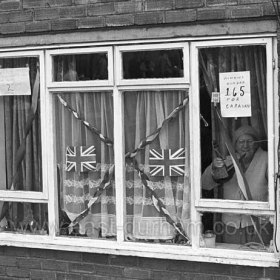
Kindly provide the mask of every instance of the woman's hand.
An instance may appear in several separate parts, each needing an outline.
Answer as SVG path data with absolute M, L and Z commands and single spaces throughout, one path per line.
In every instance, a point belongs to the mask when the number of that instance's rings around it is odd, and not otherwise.
M 228 174 L 227 169 L 225 163 L 225 162 L 222 158 L 218 157 L 215 157 L 212 163 L 212 176 L 215 181 L 223 180 L 228 178 Z
M 225 164 L 224 160 L 222 158 L 218 157 L 214 158 L 212 165 L 213 165 L 212 168 L 222 168 Z

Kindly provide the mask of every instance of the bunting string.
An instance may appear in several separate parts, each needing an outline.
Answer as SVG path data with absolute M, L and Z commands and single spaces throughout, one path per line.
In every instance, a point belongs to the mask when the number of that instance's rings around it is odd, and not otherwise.
M 139 169 L 137 161 L 134 159 L 138 152 L 146 146 L 152 143 L 156 139 L 160 132 L 163 127 L 170 121 L 175 118 L 180 111 L 187 105 L 189 100 L 189 96 L 187 96 L 182 103 L 175 108 L 155 131 L 140 142 L 136 149 L 131 152 L 128 152 L 125 156 L 126 160 L 130 160 L 133 159 L 134 167 L 138 174 L 141 180 L 144 187 L 149 189 L 153 203 L 158 212 L 160 212 L 166 219 L 169 224 L 173 226 L 178 233 L 183 237 L 187 244 L 190 244 L 190 239 L 185 233 L 181 224 L 173 220 L 170 214 L 162 202 L 152 188 L 150 181 L 147 175 L 143 171 Z M 106 172 L 102 181 L 98 187 L 96 192 L 89 202 L 86 209 L 79 214 L 68 226 L 70 234 L 74 226 L 87 216 L 89 212 L 91 207 L 99 198 L 104 191 L 109 187 L 114 176 L 114 164 Z M 107 139 L 106 143 L 110 143 L 113 144 L 113 141 L 108 138 L 104 136 L 92 126 L 80 118 L 77 112 L 71 108 L 63 98 L 59 94 L 58 97 L 63 106 L 73 113 L 76 119 L 83 122 L 90 130 L 99 135 L 100 139 Z
M 60 94 L 57 94 L 57 96 L 60 102 L 68 111 L 72 113 L 72 114 L 77 120 L 81 122 L 92 132 L 99 136 L 99 137 L 105 144 L 109 146 L 113 146 L 113 140 L 109 139 L 108 137 L 103 135 L 98 129 L 93 126 L 87 121 L 80 116 L 77 111 L 72 108 L 62 97 Z
M 188 104 L 189 100 L 189 95 L 187 95 L 181 104 L 180 104 L 173 110 L 156 130 L 139 143 L 139 144 L 136 149 L 135 149 L 131 152 L 129 152 L 125 155 L 127 159 L 128 158 L 134 158 L 140 150 L 141 150 L 146 146 L 152 143 L 158 136 L 162 128 L 170 121 L 177 116 L 178 113 Z
M 232 145 L 228 132 L 221 115 L 219 110 L 216 105 L 215 107 L 214 105 L 214 111 L 216 114 L 218 122 L 219 121 L 221 129 L 221 132 L 225 140 L 225 143 L 228 150 L 233 161 L 233 163 L 235 170 L 237 178 L 238 185 L 243 195 L 244 199 L 248 200 L 252 200 L 252 197 L 249 186 L 240 164 L 236 156 L 234 148 Z M 214 84 L 214 78 L 210 75 L 202 56 L 201 52 L 200 54 L 201 68 L 203 72 L 204 76 L 205 83 L 208 90 L 209 94 L 215 89 Z M 258 218 L 256 216 L 250 215 L 251 220 L 253 224 L 255 230 L 259 238 L 262 245 L 264 245 L 263 239 L 262 238 L 258 230 L 260 227 Z
M 74 226 L 87 216 L 89 212 L 91 207 L 99 198 L 102 194 L 111 184 L 111 182 L 114 176 L 114 165 L 112 165 L 106 172 L 102 181 L 98 187 L 92 198 L 89 201 L 86 209 L 79 214 L 68 226 L 70 230 L 68 231 L 71 233 Z
M 215 108 L 216 113 L 221 125 L 221 132 L 225 140 L 226 146 L 229 152 L 233 162 L 236 174 L 238 185 L 242 193 L 245 200 L 252 200 L 252 195 L 247 180 L 240 164 L 239 161 L 236 156 L 235 151 L 231 143 L 226 127 L 224 123 L 221 115 L 218 109 L 219 108 Z M 262 245 L 264 245 L 264 244 L 263 240 L 259 231 L 260 226 L 259 219 L 255 216 L 250 214 L 250 218 L 252 222 L 257 235 Z
M 167 222 L 174 227 L 177 232 L 184 238 L 188 245 L 189 243 L 190 245 L 190 239 L 186 234 L 181 224 L 181 223 L 174 221 L 174 220 L 169 212 L 165 207 L 163 203 L 159 198 L 156 193 L 153 189 L 151 185 L 151 182 L 147 175 L 141 170 L 139 169 L 137 161 L 134 159 L 133 161 L 135 170 L 137 171 L 138 175 L 141 179 L 143 185 L 150 191 L 152 200 L 155 207 L 158 212 L 165 217 Z

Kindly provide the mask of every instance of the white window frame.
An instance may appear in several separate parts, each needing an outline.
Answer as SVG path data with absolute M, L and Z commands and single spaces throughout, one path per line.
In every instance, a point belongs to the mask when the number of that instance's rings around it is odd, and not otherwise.
M 165 44 L 153 44 L 135 45 L 117 46 L 116 49 L 116 84 L 120 86 L 126 86 L 149 85 L 175 84 L 185 83 L 189 83 L 189 55 L 184 55 L 185 54 L 189 54 L 189 43 L 167 43 Z M 128 79 L 123 79 L 123 63 L 122 52 L 142 51 L 146 51 L 169 50 L 175 50 L 177 49 L 182 49 L 183 52 L 183 77 L 175 78 L 150 78 Z
M 46 56 L 46 63 L 47 69 L 51 69 L 53 73 L 53 61 L 52 57 L 58 55 L 73 55 L 86 54 L 103 53 L 107 53 L 108 65 L 108 79 L 104 80 L 99 80 L 77 81 L 60 81 L 62 82 L 52 80 L 52 76 L 47 71 L 47 86 L 50 90 L 51 88 L 56 89 L 60 88 L 60 89 L 72 87 L 105 87 L 113 85 L 113 62 L 112 47 L 87 47 L 83 48 L 73 48 L 69 49 L 65 48 L 46 51 L 47 55 Z
M 262 45 L 266 46 L 267 74 L 267 114 L 268 137 L 268 183 L 269 193 L 268 202 L 248 201 L 239 201 L 215 199 L 205 199 L 201 198 L 201 182 L 199 174 L 201 174 L 201 169 L 199 161 L 194 161 L 194 178 L 198 178 L 195 182 L 196 186 L 194 187 L 196 194 L 195 205 L 197 209 L 205 211 L 210 209 L 216 212 L 219 210 L 225 212 L 240 212 L 240 208 L 242 213 L 261 214 L 272 214 L 275 209 L 275 194 L 274 190 L 275 172 L 274 168 L 275 156 L 275 130 L 273 122 L 269 121 L 268 120 L 273 120 L 275 115 L 275 105 L 277 101 L 273 90 L 273 46 L 271 38 L 262 38 L 258 39 L 228 40 L 219 40 L 207 42 L 199 42 L 191 43 L 192 59 L 192 66 L 194 71 L 192 71 L 192 84 L 194 100 L 193 99 L 194 107 L 199 108 L 199 84 L 197 72 L 199 70 L 198 61 L 198 50 L 201 48 L 205 48 L 229 46 L 239 46 Z M 200 128 L 199 110 L 191 112 L 194 118 L 194 126 Z M 194 146 L 195 156 L 200 155 L 200 141 L 196 141 Z M 200 129 L 196 129 L 192 132 L 195 133 L 195 139 L 200 139 Z
M 120 133 L 120 131 L 124 131 L 123 127 L 124 123 L 123 106 L 123 92 L 127 91 L 146 90 L 189 90 L 190 95 L 189 74 L 189 65 L 188 61 L 189 55 L 189 47 L 188 43 L 168 43 L 164 44 L 155 44 L 133 45 L 116 46 L 114 54 L 115 56 L 115 77 L 116 77 L 114 89 L 114 109 L 115 107 L 114 121 L 115 127 L 114 132 L 115 150 L 115 175 L 116 199 L 119 203 L 119 205 L 116 209 L 117 233 L 117 242 L 123 242 L 125 237 L 124 236 L 125 215 L 126 211 L 125 206 L 125 199 L 126 195 L 125 184 L 125 146 L 124 133 Z M 184 74 L 182 78 L 168 78 L 152 79 L 148 78 L 138 79 L 122 79 L 123 66 L 122 59 L 122 53 L 128 51 L 138 51 L 168 50 L 177 49 L 180 48 L 183 50 L 183 62 Z
M 42 191 L 27 191 L 5 190 L 0 190 L 0 201 L 19 202 L 44 203 L 48 202 L 48 179 L 47 166 L 45 166 L 43 158 L 47 155 L 47 138 L 42 128 L 40 132 L 42 141 L 41 144 L 42 169 Z M 45 102 L 45 96 L 43 93 L 45 89 L 45 84 L 44 73 L 45 69 L 44 60 L 44 55 L 43 51 L 36 50 L 38 51 L 19 51 L 11 52 L 13 51 L 5 52 L 0 52 L 0 58 L 13 58 L 34 57 L 38 57 L 39 61 L 40 81 L 40 97 L 41 101 L 39 105 L 41 114 L 40 113 L 41 124 L 41 128 L 46 124 L 44 116 L 46 115 L 46 111 L 43 105 Z
M 275 218 L 275 166 L 277 138 L 275 138 L 275 126 L 274 122 L 268 120 L 275 120 L 278 101 L 277 100 L 278 95 L 274 92 L 274 80 L 273 65 L 275 54 L 273 50 L 273 42 L 272 38 L 255 38 L 253 39 L 225 40 L 215 40 L 207 42 L 192 42 L 191 45 L 192 84 L 193 94 L 192 93 L 193 101 L 191 108 L 191 115 L 193 118 L 194 129 L 192 131 L 192 135 L 194 135 L 194 139 L 200 139 L 200 121 L 199 114 L 200 110 L 199 101 L 199 74 L 199 56 L 198 58 L 199 49 L 206 48 L 238 46 L 262 45 L 266 46 L 266 52 L 267 74 L 266 73 L 267 85 L 266 91 L 267 97 L 267 109 L 268 143 L 268 186 L 269 196 L 267 202 L 255 201 L 238 201 L 222 199 L 211 199 L 201 198 L 201 171 L 200 160 L 194 160 L 201 157 L 200 146 L 200 141 L 194 141 L 193 149 L 194 153 L 192 156 L 193 160 L 192 162 L 193 172 L 191 173 L 195 195 L 194 200 L 194 206 L 192 210 L 198 214 L 205 212 L 220 213 L 237 213 L 244 214 L 265 215 L 270 216 Z M 193 236 L 196 240 L 195 244 L 199 245 L 199 241 L 197 236 Z
M 163 89 L 184 89 L 189 88 L 190 106 L 190 132 L 192 136 L 190 140 L 190 167 L 192 192 L 191 193 L 191 221 L 200 224 L 200 213 L 206 209 L 214 211 L 214 203 L 208 200 L 206 205 L 201 205 L 200 192 L 200 175 L 196 177 L 200 171 L 200 150 L 199 143 L 200 133 L 198 128 L 200 119 L 199 110 L 199 102 L 198 65 L 197 48 L 206 46 L 238 44 L 246 41 L 246 46 L 255 40 L 256 43 L 273 40 L 264 35 L 260 38 L 243 39 L 237 37 L 233 40 L 217 40 L 217 38 L 197 38 L 194 42 L 187 38 L 183 39 L 178 44 L 178 39 L 174 40 L 159 41 L 158 45 L 155 39 L 152 43 L 145 41 L 145 45 L 135 45 L 135 42 L 115 42 L 109 47 L 101 47 L 97 44 L 76 46 L 72 49 L 65 46 L 61 49 L 53 49 L 55 46 L 45 47 L 45 65 L 40 55 L 41 87 L 42 127 L 42 142 L 44 174 L 43 182 L 46 187 L 48 194 L 43 202 L 48 202 L 49 228 L 49 236 L 24 235 L 5 232 L 0 232 L 0 245 L 54 249 L 73 251 L 126 255 L 181 260 L 257 266 L 266 267 L 279 265 L 279 260 L 274 253 L 236 250 L 229 248 L 220 249 L 216 248 L 201 248 L 199 238 L 200 231 L 192 233 L 192 247 L 186 246 L 165 245 L 148 243 L 128 242 L 124 241 L 125 195 L 124 144 L 123 125 L 123 91 Z M 54 125 L 53 94 L 57 92 L 72 92 L 79 91 L 83 92 L 112 90 L 114 98 L 114 132 L 115 146 L 119 148 L 115 150 L 115 162 L 116 200 L 120 204 L 116 208 L 117 232 L 117 240 L 105 240 L 59 236 L 58 219 L 58 203 L 56 185 L 56 163 L 54 151 L 54 137 L 48 137 L 54 133 Z M 119 74 L 121 64 L 121 52 L 128 50 L 146 50 L 176 48 L 183 45 L 184 53 L 184 69 L 185 73 L 183 78 L 157 79 L 122 80 Z M 93 52 L 97 50 L 107 50 L 112 53 L 108 57 L 108 66 L 114 56 L 114 66 L 112 62 L 108 68 L 109 79 L 105 83 L 81 81 L 73 82 L 52 82 L 50 78 L 51 72 L 51 56 L 58 54 L 76 54 Z M 253 206 L 246 202 L 244 211 L 253 211 L 265 213 L 272 213 L 274 209 L 271 202 L 267 210 L 262 203 Z M 271 168 L 277 161 L 274 155 L 275 147 L 274 139 L 269 142 L 270 156 L 273 157 L 269 160 Z M 270 108 L 276 124 L 278 120 L 276 109 L 278 102 L 274 96 L 275 103 Z M 269 72 L 268 82 L 273 75 L 275 86 L 277 75 Z M 276 125 L 271 123 L 268 128 L 271 135 Z M 270 52 L 269 59 L 276 56 L 276 50 Z M 274 173 L 270 167 L 270 178 Z M 37 53 L 31 51 L 26 53 L 32 54 Z M 43 80 L 46 74 L 47 83 Z M 1 53 L 4 57 L 7 53 Z M 51 146 L 51 150 L 45 148 Z

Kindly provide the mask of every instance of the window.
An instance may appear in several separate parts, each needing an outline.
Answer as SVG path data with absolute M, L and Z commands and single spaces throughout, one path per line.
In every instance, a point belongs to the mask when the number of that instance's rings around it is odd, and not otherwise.
M 47 190 L 44 180 L 46 177 L 42 167 L 43 163 L 42 158 L 42 145 L 47 144 L 42 138 L 41 126 L 45 124 L 41 117 L 44 111 L 40 101 L 45 99 L 42 95 L 42 85 L 40 75 L 43 69 L 42 52 L 20 53 L 21 54 L 13 53 L 1 54 L 0 60 L 1 74 L 1 94 L 0 98 L 1 114 L 0 120 L 1 124 L 1 191 L 1 228 L 8 232 L 20 232 L 26 234 L 42 234 L 46 235 L 48 232 L 48 215 Z
M 189 177 L 184 175 L 188 168 L 189 150 L 185 147 L 189 147 L 189 126 L 188 103 L 178 114 L 174 115 L 174 110 L 179 108 L 188 97 L 189 92 L 185 90 L 160 90 L 156 91 L 146 91 L 124 92 L 124 117 L 125 149 L 127 162 L 126 167 L 126 220 L 127 226 L 126 236 L 127 240 L 169 243 L 176 243 L 180 237 L 172 224 L 176 223 L 180 227 L 189 220 Z M 171 114 L 173 118 L 169 119 Z
M 196 209 L 200 211 L 205 233 L 213 232 L 217 234 L 217 240 L 223 248 L 227 244 L 232 247 L 258 245 L 260 250 L 273 245 L 273 229 L 276 225 L 274 202 L 274 176 L 273 165 L 275 146 L 273 135 L 273 129 L 269 120 L 273 120 L 273 104 L 272 75 L 268 73 L 272 68 L 271 47 L 271 40 L 252 40 L 251 44 L 242 40 L 237 43 L 226 41 L 221 44 L 214 42 L 210 45 L 197 44 L 196 48 L 199 68 L 199 87 L 200 111 L 205 123 L 201 122 L 200 139 L 201 163 L 202 174 L 200 191 L 197 191 Z
M 116 253 L 164 258 L 219 262 L 225 256 L 225 263 L 277 266 L 275 243 L 276 217 L 274 184 L 276 140 L 274 123 L 278 122 L 275 112 L 277 103 L 273 94 L 275 77 L 272 65 L 274 50 L 272 37 L 251 39 L 166 42 L 159 42 L 136 44 L 132 42 L 100 46 L 79 46 L 45 50 L 41 52 L 1 53 L 0 70 L 7 68 L 17 68 L 9 71 L 26 71 L 25 81 L 12 81 L 11 86 L 30 84 L 30 94 L 22 96 L 15 93 L 2 95 L 1 137 L 2 181 L 0 193 L 4 219 L 0 238 L 4 244 L 29 244 L 33 246 L 50 246 L 54 248 L 104 253 Z M 234 233 L 244 230 L 246 238 L 238 239 Z M 249 169 L 258 170 L 257 175 L 247 175 Z M 252 158 L 257 154 L 260 158 L 251 166 Z M 253 157 L 246 161 L 250 151 Z M 21 152 L 21 161 L 17 156 L 17 152 Z M 251 191 L 252 184 L 258 188 Z M 234 184 L 234 193 L 229 187 Z

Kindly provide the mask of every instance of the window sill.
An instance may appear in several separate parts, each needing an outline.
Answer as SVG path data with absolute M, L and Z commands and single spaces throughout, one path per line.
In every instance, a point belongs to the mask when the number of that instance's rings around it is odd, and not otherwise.
M 0 246 L 9 246 L 33 248 L 71 251 L 76 252 L 84 252 L 106 254 L 121 255 L 152 258 L 179 260 L 205 262 L 238 265 L 254 266 L 259 267 L 279 267 L 279 255 L 273 253 L 248 250 L 239 250 L 237 255 L 237 248 L 225 248 L 225 244 L 220 245 L 218 244 L 216 248 L 201 248 L 193 249 L 187 246 L 178 246 L 174 245 L 130 242 L 120 242 L 109 240 L 86 239 L 86 238 L 77 240 L 77 238 L 59 237 L 52 238 L 48 236 L 25 235 L 5 233 L 0 234 L 1 239 Z

